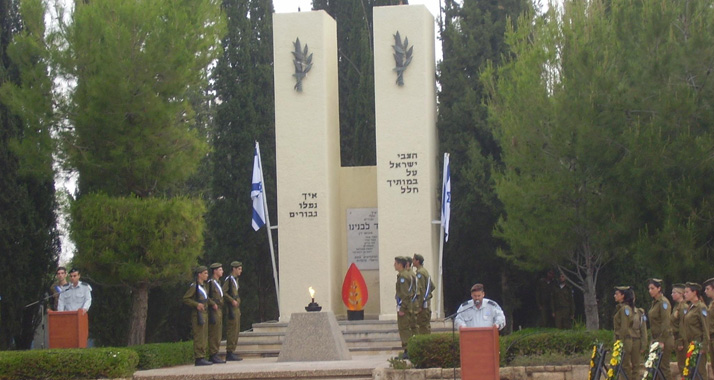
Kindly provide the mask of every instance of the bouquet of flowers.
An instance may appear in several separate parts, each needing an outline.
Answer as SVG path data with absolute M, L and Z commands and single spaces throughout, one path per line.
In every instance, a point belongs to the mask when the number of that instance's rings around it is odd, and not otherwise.
M 593 350 L 592 353 L 589 367 L 588 380 L 599 380 L 593 378 L 596 364 L 599 360 L 599 351 L 598 349 L 600 345 L 597 344 L 593 346 Z
M 619 371 L 620 366 L 622 361 L 622 356 L 623 342 L 620 340 L 614 341 L 612 355 L 610 361 L 610 367 L 607 373 L 607 380 L 615 380 L 616 377 Z
M 698 357 L 701 350 L 701 343 L 696 341 L 692 341 L 689 345 L 686 355 L 685 366 L 683 370 L 683 380 L 692 380 L 697 370 L 696 366 L 697 364 L 696 362 Z
M 651 344 L 649 349 L 649 353 L 645 363 L 645 372 L 643 375 L 642 380 L 652 380 L 657 369 L 655 366 L 657 359 L 662 355 L 662 349 L 659 342 L 655 342 Z

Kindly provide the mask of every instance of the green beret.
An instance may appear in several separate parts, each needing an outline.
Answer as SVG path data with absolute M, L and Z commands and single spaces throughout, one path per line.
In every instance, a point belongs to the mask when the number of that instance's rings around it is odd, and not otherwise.
M 208 270 L 209 269 L 205 266 L 199 266 L 195 268 L 194 272 L 196 273 L 200 273 Z
M 242 262 L 238 261 L 232 261 L 230 265 L 235 268 L 236 267 L 241 267 L 243 266 Z
M 700 284 L 692 282 L 687 282 L 685 285 L 691 289 L 693 290 L 700 291 L 701 291 L 701 287 L 702 288 Z
M 220 263 L 214 263 L 210 265 L 210 268 L 213 269 L 217 269 L 222 267 L 222 264 Z

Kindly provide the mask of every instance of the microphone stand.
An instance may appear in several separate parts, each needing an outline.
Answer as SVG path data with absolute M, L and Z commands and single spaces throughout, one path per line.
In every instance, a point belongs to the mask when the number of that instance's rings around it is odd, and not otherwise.
M 455 318 L 462 313 L 468 310 L 475 308 L 476 307 L 472 305 L 472 306 L 464 308 L 463 310 L 456 312 L 446 317 L 444 320 L 452 319 L 452 358 L 454 366 L 453 367 L 453 376 L 454 380 L 456 380 L 456 366 L 457 362 L 456 353 L 455 330 Z

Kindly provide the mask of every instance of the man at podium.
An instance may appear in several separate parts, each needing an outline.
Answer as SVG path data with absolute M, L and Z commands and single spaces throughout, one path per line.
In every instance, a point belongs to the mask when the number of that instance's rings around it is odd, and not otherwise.
M 471 289 L 471 294 L 472 300 L 463 303 L 459 308 L 454 322 L 457 329 L 461 327 L 487 327 L 496 326 L 500 331 L 504 328 L 506 324 L 505 316 L 501 308 L 495 301 L 485 298 L 484 288 L 482 284 L 474 284 Z
M 64 287 L 59 297 L 57 311 L 76 311 L 80 309 L 83 309 L 85 313 L 89 310 L 92 301 L 91 292 L 91 286 L 83 282 L 79 281 L 80 277 L 80 273 L 78 269 L 72 268 L 69 273 L 70 279 L 70 283 Z

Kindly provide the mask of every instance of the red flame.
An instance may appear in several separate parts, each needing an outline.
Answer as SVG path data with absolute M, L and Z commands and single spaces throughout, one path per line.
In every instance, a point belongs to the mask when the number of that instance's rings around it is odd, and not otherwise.
M 342 299 L 348 310 L 357 311 L 362 310 L 368 299 L 368 293 L 366 284 L 360 271 L 354 263 L 352 263 L 347 272 L 343 283 L 342 292 Z

